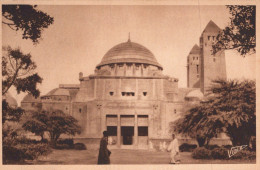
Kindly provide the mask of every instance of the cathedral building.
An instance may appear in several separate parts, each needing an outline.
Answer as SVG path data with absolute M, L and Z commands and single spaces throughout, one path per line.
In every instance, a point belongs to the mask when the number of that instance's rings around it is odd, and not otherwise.
M 200 37 L 200 47 L 196 45 L 193 47 L 188 57 L 188 88 L 179 88 L 177 78 L 167 76 L 163 74 L 163 66 L 160 65 L 151 51 L 142 45 L 131 41 L 124 42 L 113 47 L 106 53 L 92 75 L 84 76 L 83 73 L 79 73 L 79 84 L 62 84 L 57 88 L 52 90 L 47 94 L 36 99 L 29 95 L 25 97 L 21 104 L 22 108 L 26 110 L 33 110 L 40 108 L 47 110 L 62 110 L 63 112 L 71 115 L 77 119 L 82 129 L 82 133 L 74 138 L 89 144 L 94 143 L 98 144 L 104 130 L 107 130 L 111 139 L 111 143 L 114 148 L 148 149 L 148 145 L 158 145 L 159 142 L 171 139 L 169 123 L 179 118 L 183 111 L 184 104 L 196 100 L 198 101 L 203 98 L 203 94 L 205 90 L 209 86 L 210 78 L 214 78 L 220 75 L 225 77 L 225 70 L 221 71 L 219 70 L 225 67 L 224 63 L 225 57 L 223 52 L 214 56 L 210 54 L 210 45 L 217 35 L 219 29 L 211 20 Z

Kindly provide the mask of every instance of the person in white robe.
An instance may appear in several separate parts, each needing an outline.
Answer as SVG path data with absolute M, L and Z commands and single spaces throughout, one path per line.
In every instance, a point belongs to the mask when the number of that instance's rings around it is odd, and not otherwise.
M 167 149 L 170 153 L 171 152 L 170 158 L 171 156 L 171 162 L 169 163 L 176 164 L 174 163 L 178 163 L 180 162 L 179 157 L 179 149 L 178 140 L 179 139 L 175 138 L 175 134 L 172 134 L 172 137 L 173 139 L 169 145 Z

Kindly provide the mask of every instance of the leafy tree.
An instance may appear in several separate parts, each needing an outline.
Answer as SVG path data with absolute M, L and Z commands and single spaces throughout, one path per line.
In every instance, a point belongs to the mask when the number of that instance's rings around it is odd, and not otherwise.
M 80 134 L 81 130 L 80 126 L 76 123 L 79 122 L 73 117 L 69 115 L 65 114 L 61 111 L 57 110 L 58 111 L 43 111 L 39 113 L 38 112 L 34 112 L 32 118 L 26 121 L 23 126 L 26 130 L 36 134 L 37 135 L 45 133 L 43 132 L 48 132 L 52 144 L 55 146 L 59 137 L 63 134 L 71 135 Z M 37 127 L 36 129 L 34 128 Z
M 2 56 L 2 95 L 5 95 L 12 86 L 15 86 L 18 93 L 23 92 L 31 93 L 33 96 L 38 97 L 40 93 L 40 92 L 37 88 L 37 84 L 42 82 L 42 78 L 36 73 L 33 73 L 37 66 L 31 59 L 31 55 L 29 54 L 23 54 L 19 48 L 15 49 L 13 49 L 9 46 L 5 48 L 3 48 L 3 52 L 7 53 Z
M 13 121 L 18 122 L 23 114 L 24 112 L 24 110 L 19 107 L 18 108 L 14 108 L 10 107 L 6 101 L 7 100 L 2 100 L 2 121 L 3 125 L 6 121 Z
M 4 96 L 13 85 L 18 93 L 23 92 L 29 93 L 36 97 L 39 97 L 40 92 L 37 88 L 37 84 L 42 82 L 42 78 L 38 74 L 34 72 L 36 68 L 36 64 L 31 59 L 31 54 L 23 54 L 19 48 L 13 49 L 10 47 L 3 48 L 2 65 L 2 95 Z M 3 128 L 2 134 L 3 148 L 3 164 L 28 159 L 35 159 L 40 155 L 49 153 L 47 144 L 22 143 L 21 136 L 18 131 L 9 126 L 9 122 L 20 123 L 20 119 L 24 111 L 20 108 L 11 108 L 6 101 L 2 99 L 2 112 L 3 114 L 2 119 L 3 127 L 10 127 L 8 128 Z M 2 5 L 2 24 L 9 26 L 13 30 L 17 31 L 19 30 L 23 31 L 22 39 L 31 39 L 35 45 L 39 42 L 43 29 L 48 28 L 49 25 L 53 23 L 53 18 L 43 12 L 36 9 L 36 6 L 26 5 Z
M 13 30 L 17 31 L 19 30 L 23 31 L 22 38 L 25 39 L 30 39 L 35 43 L 39 43 L 43 29 L 48 28 L 48 26 L 52 24 L 54 20 L 54 18 L 49 16 L 48 14 L 38 10 L 36 5 L 32 6 L 33 5 L 2 5 L 2 14 L 3 18 L 2 23 L 8 26 Z
M 210 139 L 216 135 L 221 132 L 225 132 L 230 138 L 234 146 L 235 145 L 249 145 L 250 137 L 256 135 L 256 104 L 255 81 L 249 80 L 244 81 L 240 82 L 235 80 L 226 81 L 222 80 L 215 80 L 214 85 L 210 88 L 208 96 L 203 100 L 205 101 L 201 101 L 199 105 L 195 106 L 188 111 L 182 118 L 174 122 L 173 123 L 175 128 L 177 132 L 190 135 L 191 136 L 198 135 L 203 137 L 208 145 Z
M 188 109 L 186 113 L 184 113 L 180 119 L 178 119 L 170 124 L 172 131 L 173 131 L 180 134 L 187 135 L 191 137 L 196 139 L 199 145 L 199 147 L 210 144 L 209 143 L 211 138 L 212 138 L 218 133 L 215 131 L 211 130 L 206 126 L 209 126 L 204 124 L 207 122 L 199 122 L 204 119 L 202 118 L 207 116 L 205 112 L 205 108 L 206 104 L 202 103 L 200 105 L 196 105 Z
M 33 133 L 38 136 L 41 136 L 41 140 L 44 141 L 44 133 L 47 129 L 47 125 L 41 121 L 41 118 L 45 118 L 45 115 L 33 114 L 30 118 L 30 119 L 25 122 L 22 126 L 26 131 L 29 131 Z
M 229 13 L 231 14 L 230 20 L 231 20 L 228 26 L 223 29 L 217 37 L 217 41 L 213 46 L 213 52 L 214 54 L 223 49 L 229 50 L 230 49 L 234 49 L 238 51 L 243 56 L 247 54 L 255 53 L 256 41 L 256 32 L 255 28 L 256 20 L 256 6 L 238 6 L 228 5 L 227 8 L 229 9 Z
M 228 135 L 231 139 L 233 145 L 249 145 L 250 139 L 252 136 L 256 136 L 256 90 L 255 81 L 251 80 L 246 80 L 241 82 L 233 80 L 228 82 L 224 81 L 215 81 L 215 86 L 212 86 L 211 91 L 215 96 L 214 100 L 212 103 L 217 106 L 217 111 L 218 115 L 215 118 L 216 122 L 220 127 L 223 126 L 223 129 Z M 214 121 L 214 117 L 210 119 Z

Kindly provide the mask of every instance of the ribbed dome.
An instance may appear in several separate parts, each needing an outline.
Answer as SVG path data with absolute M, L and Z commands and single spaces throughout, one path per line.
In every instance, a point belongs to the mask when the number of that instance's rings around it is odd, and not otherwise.
M 191 91 L 186 95 L 186 98 L 195 98 L 202 99 L 204 96 L 200 89 L 196 89 Z
M 127 42 L 119 44 L 110 49 L 104 56 L 102 59 L 101 63 L 97 65 L 97 67 L 110 64 L 119 63 L 133 63 L 148 64 L 156 66 L 162 68 L 162 67 L 157 61 L 153 54 L 152 54 L 150 50 L 149 50 L 145 47 L 137 43 L 131 42 L 129 39 Z
M 27 95 L 23 98 L 22 102 L 41 102 L 40 98 L 38 97 L 39 98 L 35 98 L 33 95 L 29 94 Z
M 12 107 L 16 108 L 18 105 L 18 104 L 15 98 L 13 97 L 12 96 L 8 91 L 2 98 L 5 99 L 9 106 Z

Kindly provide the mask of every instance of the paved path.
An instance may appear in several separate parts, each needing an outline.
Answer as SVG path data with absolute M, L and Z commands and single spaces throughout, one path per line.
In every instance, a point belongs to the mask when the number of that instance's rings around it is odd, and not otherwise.
M 50 155 L 41 157 L 37 161 L 29 162 L 27 163 L 32 164 L 53 164 L 72 165 L 72 164 L 76 165 L 97 164 L 98 150 L 84 150 L 80 151 L 76 150 L 54 150 Z M 169 153 L 165 152 L 150 151 L 144 150 L 125 150 L 113 149 L 111 156 L 111 164 L 169 164 L 170 159 L 169 157 Z M 222 164 L 251 163 L 255 163 L 255 160 L 251 161 L 246 160 L 240 161 L 242 160 L 197 160 L 192 158 L 190 152 L 181 152 L 181 163 L 184 164 Z

